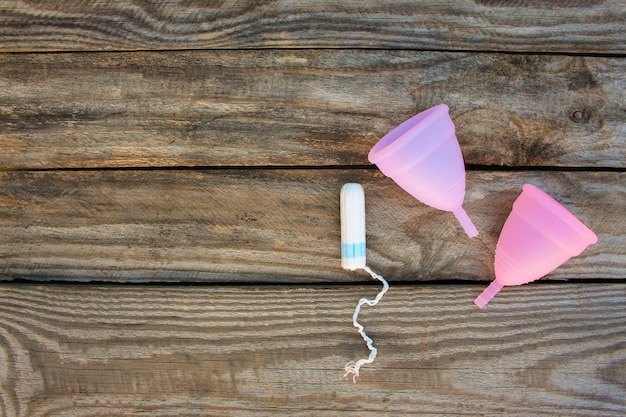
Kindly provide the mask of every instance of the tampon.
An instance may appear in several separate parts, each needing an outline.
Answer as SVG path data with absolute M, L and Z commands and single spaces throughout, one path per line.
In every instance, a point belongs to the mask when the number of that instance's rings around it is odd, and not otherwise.
M 342 268 L 349 270 L 353 270 L 365 268 L 366 264 L 366 241 L 365 218 L 365 200 L 363 187 L 357 183 L 347 183 L 342 187 L 340 195 L 341 217 L 341 242 Z
M 372 363 L 377 355 L 377 349 L 373 346 L 373 341 L 365 332 L 363 327 L 358 321 L 358 317 L 361 307 L 365 304 L 372 306 L 377 304 L 390 287 L 387 281 L 381 276 L 372 271 L 366 264 L 366 240 L 365 217 L 365 199 L 363 187 L 357 183 L 347 183 L 342 187 L 340 195 L 341 237 L 342 268 L 350 270 L 364 269 L 374 279 L 383 283 L 383 287 L 374 300 L 360 298 L 353 315 L 353 325 L 357 328 L 359 333 L 366 342 L 370 353 L 368 357 L 349 363 L 345 366 L 346 376 L 353 375 L 353 381 L 356 382 L 361 366 Z

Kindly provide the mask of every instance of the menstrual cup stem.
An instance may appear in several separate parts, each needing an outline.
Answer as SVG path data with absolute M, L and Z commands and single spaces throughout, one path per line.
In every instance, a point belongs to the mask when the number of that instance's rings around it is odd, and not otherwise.
M 479 308 L 483 308 L 504 286 L 497 281 L 498 280 L 494 280 L 475 300 L 474 302 Z
M 455 216 L 467 234 L 471 238 L 478 236 L 478 231 L 465 211 L 462 206 L 453 212 Z

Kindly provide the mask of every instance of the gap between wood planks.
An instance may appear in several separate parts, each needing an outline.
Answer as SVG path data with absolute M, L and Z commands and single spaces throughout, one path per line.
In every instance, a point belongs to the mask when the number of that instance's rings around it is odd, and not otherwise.
M 431 49 L 423 48 L 392 48 L 370 47 L 365 46 L 359 47 L 269 47 L 239 48 L 228 48 L 224 47 L 208 48 L 192 48 L 148 49 L 125 50 L 123 49 L 78 51 L 72 50 L 30 51 L 12 51 L 0 52 L 0 54 L 7 55 L 17 55 L 36 54 L 57 55 L 81 53 L 90 54 L 117 54 L 121 53 L 128 54 L 152 52 L 164 53 L 181 52 L 215 51 L 218 52 L 242 52 L 274 50 L 277 51 L 333 51 L 337 50 L 346 51 L 384 51 L 426 53 L 455 53 L 464 54 L 468 53 L 519 56 L 531 55 L 544 56 L 560 56 L 583 57 L 606 58 L 625 58 L 626 54 L 618 53 L 572 52 L 546 51 L 517 51 L 478 49 L 457 49 L 435 48 Z
M 192 166 L 137 167 L 90 167 L 80 168 L 76 167 L 70 168 L 26 168 L 4 169 L 0 168 L 0 172 L 87 172 L 110 171 L 231 171 L 236 170 L 247 171 L 314 170 L 376 170 L 376 166 L 364 164 L 356 165 L 274 165 L 240 166 L 233 165 L 223 166 L 204 166 L 200 165 Z M 470 164 L 466 166 L 466 171 L 522 172 L 527 171 L 568 172 L 626 172 L 626 167 L 577 167 L 555 166 L 510 166 L 488 165 L 476 165 Z
M 144 283 L 130 282 L 115 282 L 95 280 L 83 281 L 41 280 L 20 278 L 9 281 L 0 281 L 0 286 L 13 286 L 48 285 L 70 287 L 74 286 L 91 287 L 103 286 L 132 288 L 149 287 L 157 288 L 162 287 L 203 287 L 244 288 L 271 289 L 312 289 L 366 287 L 380 287 L 380 283 L 372 280 L 347 282 L 299 283 L 290 283 L 230 282 L 222 281 L 202 282 L 195 281 L 163 282 L 148 281 Z M 391 288 L 397 289 L 442 286 L 471 286 L 484 288 L 489 283 L 484 281 L 460 280 L 434 280 L 389 282 Z M 626 284 L 626 276 L 622 279 L 593 278 L 558 280 L 545 280 L 539 279 L 523 286 L 544 285 L 559 285 L 602 284 L 614 285 Z

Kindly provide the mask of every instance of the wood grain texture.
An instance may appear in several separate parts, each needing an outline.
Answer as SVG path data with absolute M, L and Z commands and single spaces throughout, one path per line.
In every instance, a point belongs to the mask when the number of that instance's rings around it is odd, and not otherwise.
M 465 208 L 481 233 L 478 238 L 468 239 L 451 213 L 431 209 L 414 199 L 376 170 L 288 170 L 273 170 L 14 172 L 0 173 L 0 280 L 15 278 L 133 282 L 160 281 L 247 282 L 335 282 L 360 280 L 364 277 L 340 269 L 339 191 L 344 182 L 362 182 L 366 191 L 369 264 L 391 281 L 436 280 L 446 279 L 489 280 L 493 279 L 493 255 L 499 232 L 524 184 L 530 182 L 549 192 L 599 235 L 599 242 L 549 275 L 554 279 L 585 278 L 624 278 L 626 267 L 626 225 L 623 213 L 626 206 L 626 178 L 623 173 L 559 172 L 469 172 Z
M 584 0 L 515 2 L 498 0 L 454 1 L 450 2 L 401 0 L 392 2 L 366 1 L 252 1 L 138 1 L 127 0 L 112 2 L 100 0 L 85 2 L 70 2 L 19 0 L 0 3 L 0 50 L 12 52 L 33 51 L 130 50 L 141 49 L 342 48 L 386 48 L 446 50 L 535 51 L 578 53 L 626 53 L 626 11 L 622 0 Z
M 326 166 L 367 164 L 367 154 L 377 140 L 409 116 L 443 102 L 449 104 L 466 162 L 473 165 L 626 167 L 626 79 L 626 59 L 611 58 L 392 51 L 269 51 L 216 51 L 90 54 L 0 54 L 0 169 L 196 166 Z
M 578 285 L 532 285 L 506 289 L 482 312 L 470 302 L 482 289 L 477 286 L 393 286 L 377 306 L 363 310 L 361 320 L 380 352 L 375 363 L 363 369 L 357 383 L 342 378 L 344 363 L 367 354 L 364 343 L 351 325 L 351 313 L 360 296 L 374 296 L 377 287 L 323 288 L 261 288 L 165 287 L 16 286 L 0 285 L 0 414 L 7 416 L 65 416 L 122 415 L 183 416 L 324 415 L 359 416 L 524 415 L 613 416 L 626 414 L 626 309 L 626 287 L 622 284 Z
M 626 416 L 626 164 L 626 8 L 623 0 L 507 1 L 502 0 L 408 1 L 276 1 L 150 0 L 90 1 L 0 0 L 0 417 L 67 416 L 424 416 L 463 415 Z M 449 104 L 469 171 L 465 208 L 481 232 L 478 238 L 468 239 L 452 215 L 422 205 L 367 163 L 367 153 L 380 137 L 411 115 L 442 102 Z M 555 197 L 599 235 L 599 241 L 536 284 L 505 289 L 482 311 L 471 302 L 493 278 L 493 255 L 500 230 L 524 183 L 533 183 Z M 380 351 L 376 363 L 363 369 L 357 385 L 342 377 L 344 363 L 366 356 L 367 348 L 350 321 L 358 298 L 375 295 L 380 287 L 367 274 L 340 268 L 339 190 L 345 182 L 361 182 L 366 190 L 368 264 L 392 283 L 378 307 L 362 309 L 360 320 Z M 523 167 L 506 171 L 491 166 Z

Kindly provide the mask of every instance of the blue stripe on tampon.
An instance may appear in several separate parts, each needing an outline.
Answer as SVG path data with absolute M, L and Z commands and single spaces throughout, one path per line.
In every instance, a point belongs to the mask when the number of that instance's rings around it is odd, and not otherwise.
M 365 242 L 360 242 L 362 243 L 346 244 L 347 243 L 342 244 L 342 257 L 348 259 L 366 257 L 366 246 Z

